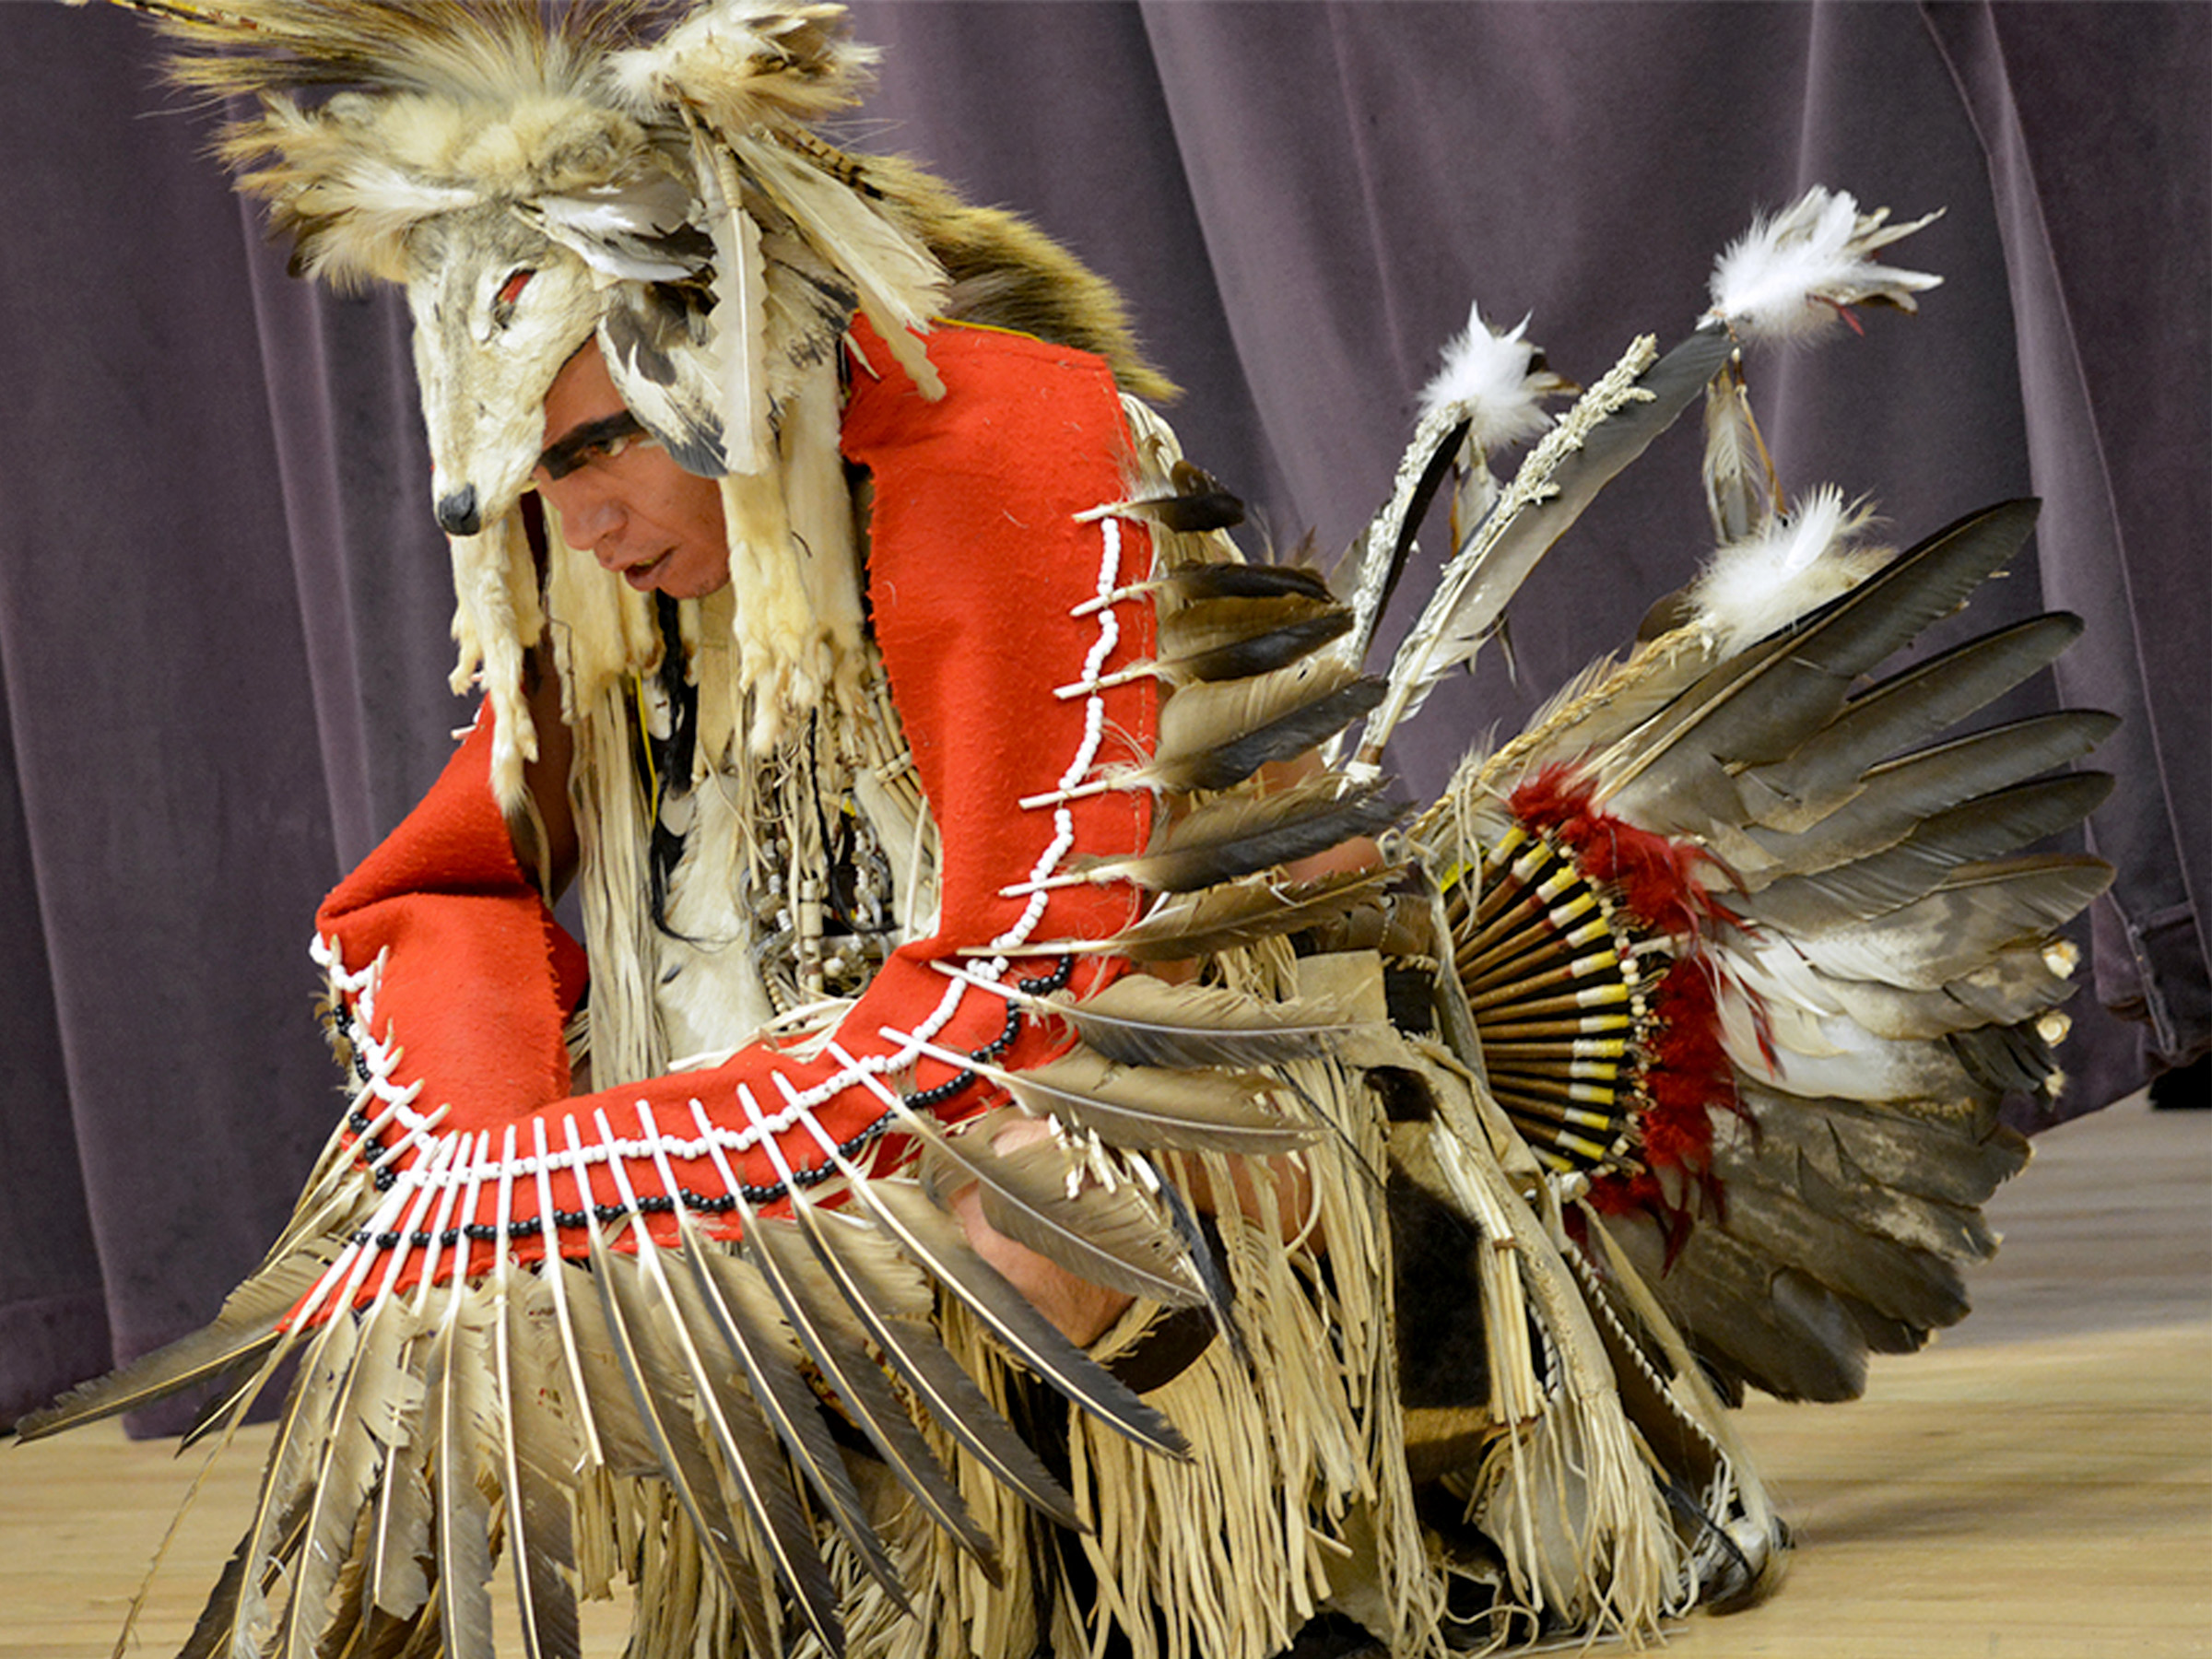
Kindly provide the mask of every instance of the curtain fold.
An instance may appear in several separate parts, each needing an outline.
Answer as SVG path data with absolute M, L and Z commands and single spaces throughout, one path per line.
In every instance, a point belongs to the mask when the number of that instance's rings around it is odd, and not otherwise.
M 1900 253 L 1947 277 L 1915 319 L 1881 316 L 1817 352 L 1753 361 L 1752 389 L 1791 487 L 1873 492 L 1901 538 L 2021 492 L 2047 501 L 2034 552 L 1983 617 L 2065 605 L 2089 625 L 2061 673 L 2065 696 L 2128 717 L 2103 761 L 2121 780 L 2092 833 L 2122 878 L 2095 917 L 2095 994 L 2078 997 L 2067 1112 L 2093 1109 L 2212 1043 L 2205 887 L 2212 873 L 2212 658 L 2206 597 L 2212 422 L 2212 7 L 2174 5 L 1282 4 L 1137 0 L 926 5 L 862 0 L 855 32 L 885 48 L 880 92 L 841 135 L 857 147 L 904 151 L 1065 240 L 1123 288 L 1153 358 L 1189 391 L 1171 413 L 1191 453 L 1252 503 L 1265 540 L 1287 550 L 1310 528 L 1331 559 L 1386 488 L 1423 380 L 1469 308 L 1528 328 L 1564 374 L 1594 380 L 1638 332 L 1678 339 L 1702 308 L 1711 256 L 1749 219 L 1818 180 L 1907 215 L 1947 209 Z M 468 709 L 446 690 L 451 605 L 397 295 L 333 296 L 290 279 L 206 154 L 214 120 L 161 88 L 151 31 L 119 10 L 0 6 L 0 187 L 16 229 L 0 242 L 9 394 L 0 401 L 0 1191 L 18 1242 L 0 1257 L 0 1418 L 203 1320 L 265 1245 L 342 1102 L 312 1025 L 306 935 L 314 901 L 428 785 Z M 1394 760 L 1425 792 L 1490 727 L 1512 730 L 1567 673 L 1631 635 L 1646 604 L 1691 574 L 1708 535 L 1687 428 L 1618 484 L 1529 582 L 1503 650 L 1433 699 Z
M 100 1369 L 109 1354 L 108 1319 L 99 1257 L 86 1201 L 76 1126 L 66 1109 L 66 1069 L 48 970 L 49 949 L 32 865 L 31 845 L 16 768 L 4 650 L 0 650 L 0 1212 L 18 1220 L 8 1249 L 0 1252 L 0 1423 L 42 1403 L 60 1384 Z
M 0 452 L 13 458 L 0 513 L 0 644 L 25 841 L 54 1023 L 46 1066 L 12 1083 L 0 1109 L 9 1139 L 76 1146 L 69 1168 L 10 1215 L 26 1232 L 82 1208 L 112 1358 L 128 1358 L 201 1324 L 274 1234 L 333 1116 L 332 1071 L 309 1014 L 316 984 L 301 956 L 305 918 L 335 865 L 312 677 L 285 569 L 288 538 L 259 334 L 248 299 L 253 262 L 272 253 L 241 241 L 238 207 L 206 159 L 207 124 L 166 113 L 145 29 L 129 17 L 11 7 L 4 24 L 11 86 L 0 157 L 12 207 L 37 229 L 6 239 L 9 396 L 0 400 Z M 24 1402 L 69 1378 L 15 1374 L 38 1358 L 10 1344 L 0 1358 L 7 1398 Z
M 2212 874 L 2212 614 L 2204 554 L 2212 411 L 2205 341 L 2212 325 L 2212 281 L 2206 273 L 2212 120 L 2201 94 L 2212 51 L 2212 14 L 2201 7 L 2126 7 L 2124 29 L 2086 6 L 2058 6 L 2030 23 L 2013 9 L 1930 7 L 1930 27 L 1985 150 L 2018 328 L 2018 371 L 2034 488 L 2047 500 L 2042 539 L 2065 550 L 2041 569 L 2047 602 L 2083 615 L 2098 648 L 2070 653 L 2054 669 L 2067 700 L 2120 712 L 2124 724 L 2098 757 L 2124 783 L 2090 823 L 2089 845 L 2119 870 L 2112 890 L 2092 908 L 2098 999 L 2144 1024 L 2143 1044 L 2154 1065 L 2176 1065 L 2203 1052 L 2212 1022 L 2212 921 L 2204 885 Z M 2096 93 L 2069 69 L 2092 51 L 2124 99 Z

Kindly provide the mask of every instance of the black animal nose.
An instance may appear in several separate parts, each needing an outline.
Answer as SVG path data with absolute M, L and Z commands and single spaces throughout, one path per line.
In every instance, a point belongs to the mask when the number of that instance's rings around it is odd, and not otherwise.
M 436 503 L 435 515 L 441 529 L 450 535 L 473 535 L 480 533 L 481 524 L 477 489 L 472 486 L 465 486 L 441 498 Z

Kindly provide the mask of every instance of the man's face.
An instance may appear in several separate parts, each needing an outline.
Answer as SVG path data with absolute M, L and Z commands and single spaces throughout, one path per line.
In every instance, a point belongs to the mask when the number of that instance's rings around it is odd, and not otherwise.
M 714 482 L 682 470 L 637 424 L 621 401 L 594 340 L 570 359 L 555 378 L 545 400 L 545 447 L 533 477 L 541 495 L 559 513 L 564 537 L 571 547 L 591 551 L 602 567 L 641 592 L 656 590 L 676 598 L 698 598 L 717 591 L 728 582 L 728 552 L 719 488 Z

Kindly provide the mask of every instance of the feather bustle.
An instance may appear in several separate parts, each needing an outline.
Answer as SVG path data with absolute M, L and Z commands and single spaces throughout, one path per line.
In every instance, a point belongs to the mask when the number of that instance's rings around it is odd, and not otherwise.
M 1661 359 L 1643 340 L 1591 389 L 1524 462 L 1505 494 L 1466 547 L 1457 550 L 1393 662 L 1387 696 L 1360 733 L 1360 759 L 1372 764 L 1398 723 L 1416 712 L 1441 676 L 1474 654 L 1533 567 L 1578 518 L 1595 495 L 1677 418 L 1734 350 L 1723 331 L 1702 328 Z
M 1754 892 L 1782 875 L 1808 876 L 1882 853 L 1903 841 L 1922 819 L 1981 796 L 1995 794 L 2088 755 L 2117 724 L 2116 718 L 2100 712 L 2069 711 L 2021 720 L 1951 740 L 1865 769 L 1850 797 L 1816 821 L 1786 834 L 1754 823 L 1746 833 L 1771 860 L 1769 868 L 1747 883 Z
M 1723 545 L 1745 539 L 1761 530 L 1778 508 L 1780 492 L 1773 465 L 1752 413 L 1739 358 L 1727 363 L 1707 385 L 1702 477 L 1716 542 Z
M 1839 712 L 1784 757 L 1752 768 L 1745 774 L 1744 798 L 1757 826 L 1790 834 L 1818 830 L 1821 821 L 1852 798 L 1873 769 L 1963 720 L 2054 660 L 2082 631 L 2079 618 L 2055 612 L 1993 631 L 1895 674 L 1849 700 Z
M 1918 633 L 1926 624 L 1956 608 L 1978 584 L 2017 553 L 2033 526 L 2036 504 L 2018 500 L 1971 514 L 1924 541 L 1875 575 L 1789 629 L 1720 664 L 1683 693 L 1647 729 L 1630 734 L 1592 762 L 1601 780 L 1598 800 L 1617 813 L 1664 832 L 1744 822 L 1746 808 L 1730 771 L 1783 759 L 1799 745 L 1803 734 L 1836 717 L 1852 682 Z
M 2000 857 L 2075 826 L 2110 794 L 2113 779 L 2102 772 L 2076 772 L 2006 788 L 1927 816 L 1888 850 L 1819 873 L 1788 876 L 1734 903 L 1733 909 L 1749 920 L 1807 937 L 1836 926 L 1874 918 L 1925 896 L 1957 866 Z

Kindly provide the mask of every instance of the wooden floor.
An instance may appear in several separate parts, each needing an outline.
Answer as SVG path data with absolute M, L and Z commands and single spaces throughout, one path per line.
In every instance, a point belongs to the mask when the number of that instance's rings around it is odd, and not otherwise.
M 1865 1401 L 1847 1407 L 1751 1406 L 1746 1431 L 1801 1542 L 1788 1584 L 1765 1606 L 1724 1619 L 1694 1618 L 1671 1635 L 1667 1650 L 1682 1659 L 2075 1659 L 2086 1655 L 2212 1655 L 2212 1113 L 2152 1113 L 2138 1100 L 2042 1136 L 2034 1166 L 1998 1199 L 2006 1248 L 1976 1282 L 1976 1314 L 1928 1353 L 1880 1365 Z M 97 1430 L 56 1442 L 0 1447 L 0 1659 L 94 1659 L 108 1653 L 151 1553 L 197 1465 Z M 173 1653 L 242 1524 L 265 1431 L 218 1467 L 174 1547 L 140 1627 L 143 1653 Z M 594 1658 L 620 1653 L 612 1609 L 587 1609 Z

